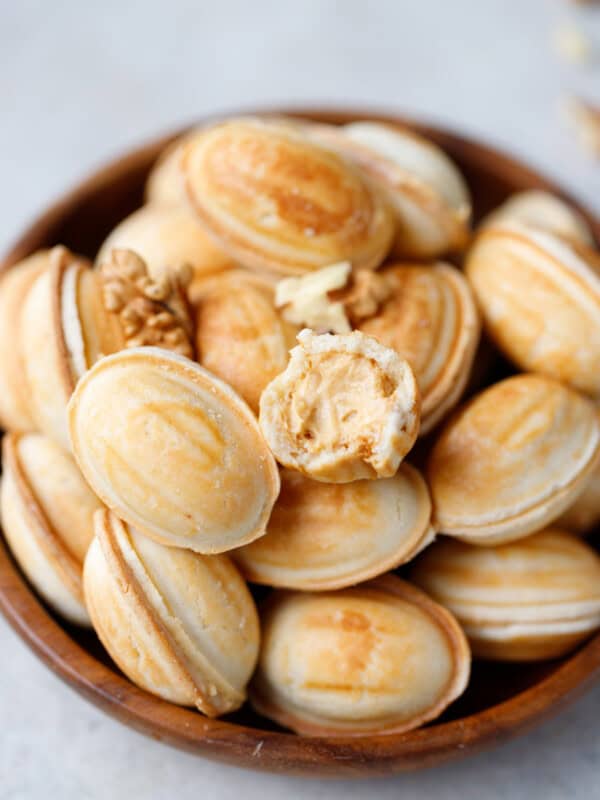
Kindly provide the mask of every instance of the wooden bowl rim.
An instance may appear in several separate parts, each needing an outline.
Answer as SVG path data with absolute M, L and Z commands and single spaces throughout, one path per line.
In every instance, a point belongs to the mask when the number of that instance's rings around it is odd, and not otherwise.
M 179 707 L 148 694 L 92 656 L 47 611 L 27 583 L 0 536 L 0 611 L 23 641 L 66 683 L 113 717 L 146 734 L 184 750 L 238 766 L 308 777 L 370 777 L 425 767 L 472 752 L 524 732 L 577 697 L 600 675 L 600 633 L 593 637 L 542 680 L 502 702 L 471 715 L 397 735 L 372 735 L 355 738 L 333 737 L 300 737 L 291 733 L 266 731 L 221 720 L 212 720 L 191 709 Z M 468 153 L 468 160 L 479 170 L 490 172 L 490 162 L 505 180 L 547 189 L 565 198 L 582 212 L 600 241 L 600 222 L 550 180 L 496 149 L 441 128 L 398 115 L 368 110 L 296 108 L 273 108 L 209 115 L 199 123 L 246 113 L 302 116 L 336 124 L 364 117 L 409 126 L 458 153 Z M 8 269 L 49 238 L 54 227 L 86 199 L 94 195 L 141 162 L 153 159 L 171 140 L 192 126 L 188 126 L 137 148 L 103 166 L 63 196 L 27 228 L 0 263 L 0 270 Z

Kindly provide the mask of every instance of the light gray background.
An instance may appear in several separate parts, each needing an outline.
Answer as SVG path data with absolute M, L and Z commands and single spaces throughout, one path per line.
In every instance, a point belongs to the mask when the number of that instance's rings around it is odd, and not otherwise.
M 561 180 L 564 185 L 600 212 L 600 167 L 578 149 L 560 114 L 560 101 L 569 91 L 583 92 L 600 102 L 600 66 L 581 69 L 560 61 L 553 52 L 551 37 L 562 20 L 572 19 L 594 34 L 600 51 L 600 9 L 581 11 L 565 0 L 376 0 L 214 1 L 127 2 L 123 0 L 42 2 L 0 0 L 0 247 L 4 249 L 26 223 L 54 197 L 102 161 L 151 136 L 207 112 L 253 104 L 317 102 L 359 104 L 399 110 L 440 122 L 500 145 Z M 476 800 L 491 798 L 590 798 L 600 795 L 600 687 L 564 714 L 518 741 L 461 763 L 369 785 L 295 780 L 238 771 L 178 753 L 118 725 L 74 695 L 50 674 L 0 619 L 0 800 L 93 798 L 177 800 L 223 798 L 361 798 L 366 796 Z

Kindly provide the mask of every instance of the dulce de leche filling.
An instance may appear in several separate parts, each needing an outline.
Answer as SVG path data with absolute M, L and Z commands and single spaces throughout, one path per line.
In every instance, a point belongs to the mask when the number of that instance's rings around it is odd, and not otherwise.
M 75 262 L 65 270 L 61 285 L 61 319 L 63 338 L 72 375 L 75 382 L 101 357 L 116 351 L 123 346 L 122 335 L 117 323 L 104 311 L 97 274 L 80 262 Z
M 395 381 L 372 359 L 353 353 L 326 352 L 306 356 L 306 368 L 300 378 L 295 382 L 288 407 L 287 423 L 288 435 L 300 450 L 316 455 L 323 451 L 350 449 L 368 458 L 380 433 L 383 422 L 388 416 L 393 403 L 392 397 L 396 388 Z
M 77 301 L 78 285 L 82 267 L 80 263 L 74 262 L 64 271 L 61 287 L 61 321 L 64 339 L 71 370 L 75 381 L 85 372 L 88 366 L 81 320 Z

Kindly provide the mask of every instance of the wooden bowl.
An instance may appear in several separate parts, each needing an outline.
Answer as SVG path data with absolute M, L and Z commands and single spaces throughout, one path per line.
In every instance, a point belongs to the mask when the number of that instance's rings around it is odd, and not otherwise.
M 420 768 L 459 757 L 512 737 L 553 714 L 589 686 L 600 672 L 600 634 L 563 660 L 529 665 L 475 663 L 471 682 L 465 694 L 435 723 L 409 733 L 347 739 L 325 737 L 303 738 L 283 731 L 246 708 L 227 718 L 213 721 L 195 711 L 172 705 L 135 687 L 112 663 L 92 633 L 73 628 L 54 617 L 34 593 L 12 559 L 0 535 L 0 610 L 22 639 L 62 679 L 89 700 L 119 720 L 159 740 L 203 756 L 241 766 L 275 772 L 308 776 L 355 777 L 381 775 Z M 141 204 L 145 175 L 172 135 L 149 144 L 104 167 L 55 204 L 23 234 L 0 266 L 4 270 L 37 249 L 59 243 L 92 257 L 100 243 L 117 222 Z M 490 148 L 451 133 L 400 118 L 363 111 L 332 111 L 294 110 L 294 114 L 337 124 L 364 117 L 408 124 L 441 145 L 460 166 L 472 190 L 477 216 L 484 214 L 511 193 L 528 188 L 544 188 L 563 195 L 560 189 L 522 164 Z M 592 226 L 600 241 L 600 223 L 583 212 Z

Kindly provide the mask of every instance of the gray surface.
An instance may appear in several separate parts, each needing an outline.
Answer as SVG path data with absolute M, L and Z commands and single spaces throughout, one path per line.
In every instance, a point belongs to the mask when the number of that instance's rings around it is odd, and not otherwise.
M 2 187 L 0 193 L 0 247 L 5 247 L 23 225 L 61 191 L 103 160 L 150 136 L 210 111 L 254 103 L 348 102 L 404 110 L 488 139 L 531 161 L 600 211 L 600 167 L 580 152 L 560 119 L 559 104 L 566 91 L 586 91 L 600 101 L 600 72 L 566 65 L 553 56 L 551 36 L 561 18 L 589 19 L 600 48 L 600 12 L 579 12 L 560 0 L 485 0 L 358 2 L 304 0 L 300 2 L 197 2 L 140 3 L 106 0 L 95 5 L 74 1 L 50 3 L 0 0 L 0 142 Z M 600 687 L 567 712 L 516 742 L 458 764 L 370 785 L 308 782 L 258 775 L 215 765 L 163 747 L 109 720 L 61 685 L 0 621 L 0 799 L 169 798 L 350 798 L 367 796 L 478 800 L 490 798 L 589 798 L 600 795 L 600 719 Z

